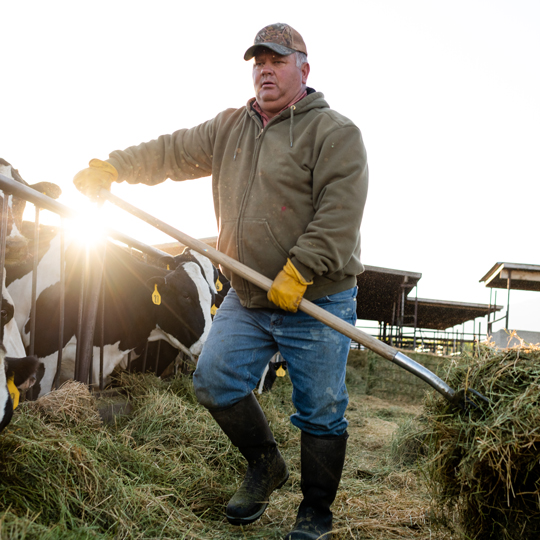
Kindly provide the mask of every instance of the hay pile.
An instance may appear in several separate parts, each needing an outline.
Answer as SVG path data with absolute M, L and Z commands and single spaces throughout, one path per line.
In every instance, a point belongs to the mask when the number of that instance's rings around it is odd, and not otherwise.
M 42 415 L 48 422 L 61 425 L 65 423 L 75 425 L 84 424 L 91 428 L 93 427 L 98 428 L 101 424 L 101 418 L 98 411 L 95 398 L 90 392 L 87 385 L 76 381 L 70 380 L 65 382 L 62 386 L 55 391 L 45 395 L 33 402 L 26 403 L 26 406 L 29 410 L 33 410 Z
M 110 424 L 98 422 L 93 397 L 77 385 L 68 385 L 33 404 L 24 402 L 18 408 L 12 422 L 0 436 L 0 540 L 72 540 L 173 539 L 230 540 L 243 538 L 280 540 L 292 527 L 300 500 L 300 432 L 290 424 L 288 416 L 293 412 L 290 400 L 292 388 L 288 378 L 278 379 L 271 394 L 258 395 L 291 472 L 290 479 L 284 487 L 272 495 L 271 504 L 261 519 L 248 527 L 240 528 L 229 525 L 224 516 L 225 504 L 237 488 L 245 469 L 245 463 L 206 411 L 196 403 L 190 379 L 183 376 L 164 382 L 151 375 L 124 374 L 120 383 L 133 409 Z M 417 406 L 399 406 L 359 392 L 361 380 L 352 367 L 347 377 L 351 402 L 348 414 L 350 439 L 341 487 L 333 507 L 335 516 L 335 539 L 403 540 L 454 539 L 444 532 L 435 536 L 426 517 L 429 499 L 417 470 L 390 458 L 391 437 L 399 423 L 411 420 L 421 409 Z
M 432 394 L 427 400 L 425 406 L 428 425 L 425 434 L 430 453 L 429 457 L 428 478 L 436 506 L 436 514 L 448 524 L 457 523 L 457 531 L 467 539 L 536 540 L 540 535 L 540 349 L 522 347 L 502 350 L 481 346 L 476 357 L 470 356 L 455 361 L 449 371 L 447 379 L 449 385 L 458 388 L 468 385 L 488 397 L 491 403 L 484 407 L 484 414 L 458 414 L 440 397 Z

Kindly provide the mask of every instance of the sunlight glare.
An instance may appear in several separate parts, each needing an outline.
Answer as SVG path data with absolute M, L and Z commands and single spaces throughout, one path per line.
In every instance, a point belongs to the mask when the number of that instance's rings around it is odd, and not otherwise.
M 77 242 L 90 247 L 102 242 L 106 236 L 102 208 L 97 208 L 94 204 L 79 211 L 79 215 L 75 220 L 70 220 L 66 232 Z

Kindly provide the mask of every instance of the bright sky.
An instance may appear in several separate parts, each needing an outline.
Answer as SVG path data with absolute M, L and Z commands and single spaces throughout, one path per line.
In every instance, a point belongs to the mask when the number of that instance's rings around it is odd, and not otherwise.
M 54 181 L 64 189 L 60 202 L 78 209 L 88 205 L 72 184 L 73 175 L 93 158 L 107 159 L 109 153 L 207 120 L 225 108 L 243 106 L 253 94 L 250 62 L 243 61 L 243 54 L 260 28 L 274 22 L 288 22 L 302 34 L 308 49 L 311 71 L 309 85 L 324 93 L 329 105 L 351 119 L 362 129 L 370 166 L 370 188 L 363 226 L 363 261 L 370 265 L 420 272 L 419 297 L 489 304 L 489 291 L 479 281 L 497 261 L 540 264 L 538 205 L 540 198 L 540 3 L 536 0 L 347 0 L 335 2 L 276 1 L 262 4 L 248 1 L 193 2 L 161 0 L 24 1 L 2 3 L 0 156 L 10 162 L 28 182 Z M 114 185 L 113 192 L 195 237 L 215 236 L 217 230 L 211 201 L 210 178 L 181 183 L 168 182 L 156 187 Z M 511 292 L 510 327 L 540 331 L 540 293 L 515 291 Z M 108 205 L 105 210 L 112 226 L 148 243 L 170 242 L 170 238 Z M 498 291 L 497 303 L 506 305 L 506 291 Z

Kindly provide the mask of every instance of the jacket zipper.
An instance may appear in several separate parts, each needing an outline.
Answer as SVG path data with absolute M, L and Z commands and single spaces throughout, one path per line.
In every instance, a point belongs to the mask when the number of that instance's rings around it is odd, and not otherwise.
M 243 245 L 241 241 L 243 234 L 243 215 L 247 205 L 247 201 L 254 179 L 262 138 L 262 136 L 264 129 L 259 119 L 255 117 L 250 117 L 260 129 L 259 133 L 255 138 L 255 145 L 251 169 L 247 186 L 244 192 L 240 206 L 238 218 L 237 235 L 237 242 L 239 257 L 239 261 L 244 263 Z M 246 281 L 248 288 L 250 284 Z
M 238 217 L 237 236 L 237 242 L 239 258 L 240 262 L 244 263 L 243 245 L 241 241 L 243 234 L 243 215 L 246 207 L 249 194 L 253 183 L 264 132 L 266 131 L 268 127 L 275 119 L 280 118 L 280 114 L 270 120 L 264 128 L 258 117 L 254 116 L 250 118 L 255 121 L 260 130 L 255 139 L 256 142 L 248 184 L 241 201 L 240 209 Z M 252 286 L 250 282 L 244 279 L 248 292 L 249 292 L 247 300 L 248 300 L 247 307 L 250 307 L 251 301 L 251 294 Z

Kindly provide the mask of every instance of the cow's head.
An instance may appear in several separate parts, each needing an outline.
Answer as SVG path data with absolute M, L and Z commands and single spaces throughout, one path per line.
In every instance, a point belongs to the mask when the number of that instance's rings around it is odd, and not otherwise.
M 0 432 L 10 423 L 12 418 L 14 409 L 18 406 L 19 400 L 20 392 L 25 391 L 35 384 L 39 362 L 37 358 L 33 356 L 21 358 L 8 358 L 6 355 L 6 350 L 3 344 L 0 344 Z
M 211 290 L 213 297 L 213 302 L 211 311 L 213 317 L 230 289 L 230 284 L 226 277 L 219 271 L 217 267 L 213 265 L 210 259 L 187 247 L 181 255 L 176 256 L 174 259 L 175 267 L 186 262 L 193 262 L 199 265 L 204 276 Z
M 205 274 L 199 264 L 190 260 L 182 263 L 175 257 L 177 265 L 176 269 L 165 276 L 153 278 L 148 281 L 147 285 L 152 291 L 153 308 L 158 326 L 165 332 L 190 349 L 193 354 L 198 355 L 209 331 L 211 323 L 211 311 L 215 296 L 213 278 L 208 281 Z
M 4 197 L 7 197 L 7 222 L 5 263 L 7 266 L 20 264 L 26 260 L 28 256 L 28 241 L 25 236 L 21 233 L 23 214 L 26 204 L 26 200 L 13 195 L 0 192 L 0 218 L 3 218 Z M 61 195 L 61 188 L 55 184 L 48 182 L 41 182 L 36 184 L 30 185 L 22 178 L 17 169 L 15 169 L 4 159 L 0 158 L 0 174 L 1 174 L 50 197 L 56 199 Z
M 36 356 L 29 356 L 21 358 L 14 358 L 5 356 L 5 360 L 8 379 L 12 381 L 15 387 L 21 392 L 28 390 L 36 383 L 36 376 L 40 363 Z

